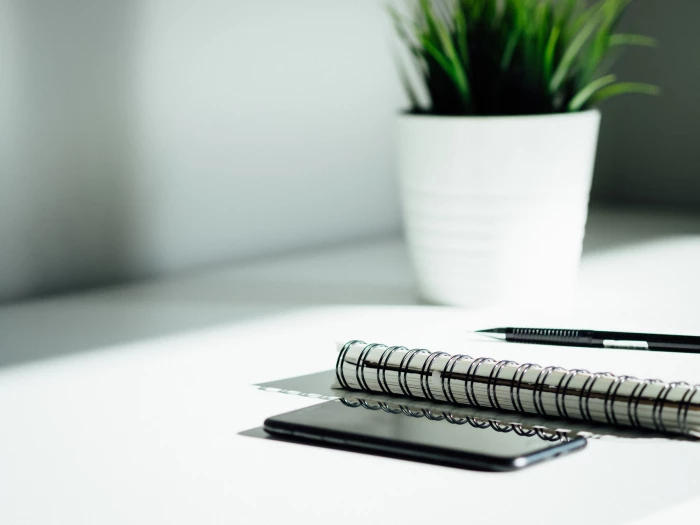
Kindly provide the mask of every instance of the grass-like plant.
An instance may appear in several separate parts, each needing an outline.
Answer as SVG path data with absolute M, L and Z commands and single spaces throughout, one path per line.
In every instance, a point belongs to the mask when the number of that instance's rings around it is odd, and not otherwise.
M 627 93 L 658 94 L 657 86 L 635 82 L 619 82 L 609 70 L 620 50 L 628 45 L 655 46 L 654 39 L 641 35 L 616 32 L 619 21 L 632 0 L 597 0 L 590 2 L 579 0 L 411 0 L 415 12 L 410 18 L 391 8 L 397 31 L 412 57 L 423 89 L 413 83 L 404 68 L 400 67 L 401 78 L 411 105 L 409 112 L 442 115 L 505 115 L 559 113 L 585 110 L 610 97 Z M 428 104 L 420 102 L 419 91 L 429 98 Z

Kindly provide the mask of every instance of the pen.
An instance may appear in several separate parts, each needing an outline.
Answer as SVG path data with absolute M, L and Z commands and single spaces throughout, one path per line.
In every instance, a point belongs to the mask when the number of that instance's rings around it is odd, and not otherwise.
M 700 353 L 700 337 L 696 336 L 655 334 L 572 329 L 556 329 L 508 327 L 506 328 L 495 328 L 475 331 L 480 335 L 509 342 L 571 346 L 577 346 L 607 348 L 691 353 Z

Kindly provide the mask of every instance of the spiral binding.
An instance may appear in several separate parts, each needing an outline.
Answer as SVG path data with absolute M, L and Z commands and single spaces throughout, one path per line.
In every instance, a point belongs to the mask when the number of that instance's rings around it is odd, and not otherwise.
M 520 364 L 506 360 L 499 361 L 486 357 L 473 358 L 468 355 L 451 355 L 447 353 L 352 340 L 342 346 L 336 364 L 336 376 L 341 388 L 425 398 L 433 402 L 448 402 L 549 417 L 561 417 L 589 422 L 685 434 L 700 431 L 700 385 L 692 386 L 684 382 L 665 383 L 657 379 L 640 380 L 631 376 L 616 376 L 608 372 L 592 373 L 582 369 L 567 369 L 552 366 L 544 367 L 531 363 Z M 419 412 L 403 407 L 400 412 L 411 417 L 439 418 L 454 424 L 475 424 L 470 418 L 458 418 L 444 412 L 438 414 Z M 399 413 L 395 410 L 381 404 L 364 407 L 391 413 Z M 512 428 L 486 424 L 496 431 L 518 431 Z M 556 336 L 575 337 L 574 331 L 566 330 Z
M 515 423 L 505 423 L 501 421 L 492 419 L 483 419 L 472 417 L 457 417 L 449 411 L 442 411 L 436 415 L 432 410 L 423 408 L 416 410 L 402 404 L 395 409 L 390 408 L 385 402 L 377 402 L 374 406 L 366 400 L 359 398 L 355 401 L 342 396 L 339 400 L 343 405 L 352 408 L 362 407 L 374 411 L 380 410 L 393 415 L 402 414 L 414 418 L 425 418 L 432 421 L 445 421 L 451 424 L 458 425 L 468 424 L 476 429 L 491 429 L 500 433 L 507 433 L 511 432 L 522 437 L 531 437 L 536 436 L 543 440 L 552 442 L 557 441 L 568 442 L 571 438 L 568 430 L 554 430 L 541 426 L 536 426 L 529 430 L 525 430 L 521 424 Z

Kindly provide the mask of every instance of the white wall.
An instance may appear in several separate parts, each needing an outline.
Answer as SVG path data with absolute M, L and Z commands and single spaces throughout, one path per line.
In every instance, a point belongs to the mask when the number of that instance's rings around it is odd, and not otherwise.
M 0 301 L 188 269 L 256 255 L 397 230 L 399 223 L 393 168 L 393 111 L 403 103 L 392 60 L 385 3 L 375 0 L 121 0 L 0 0 Z

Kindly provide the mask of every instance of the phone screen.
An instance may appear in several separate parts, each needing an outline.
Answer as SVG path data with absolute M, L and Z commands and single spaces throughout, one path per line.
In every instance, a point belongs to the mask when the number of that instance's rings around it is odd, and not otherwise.
M 510 426 L 494 428 L 486 422 L 477 422 L 473 419 L 452 417 L 448 414 L 423 411 L 389 409 L 386 404 L 355 403 L 345 400 L 328 402 L 270 418 L 265 421 L 264 429 L 270 433 L 301 439 L 325 441 L 329 445 L 346 446 L 450 464 L 456 466 L 503 470 L 511 470 L 560 455 L 583 447 L 587 442 L 582 436 L 569 439 L 560 435 L 544 435 Z

